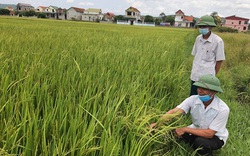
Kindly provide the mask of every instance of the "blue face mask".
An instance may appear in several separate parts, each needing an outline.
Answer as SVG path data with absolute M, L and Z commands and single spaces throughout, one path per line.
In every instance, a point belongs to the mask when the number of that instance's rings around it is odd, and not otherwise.
M 199 99 L 203 102 L 207 102 L 213 98 L 209 96 L 211 95 L 203 95 L 205 96 L 198 95 Z
M 209 33 L 209 28 L 199 28 L 199 32 L 203 35 L 205 35 Z

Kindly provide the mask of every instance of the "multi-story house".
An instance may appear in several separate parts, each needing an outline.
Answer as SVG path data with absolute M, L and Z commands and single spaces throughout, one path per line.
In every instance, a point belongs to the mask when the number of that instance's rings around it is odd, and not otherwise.
M 82 8 L 72 7 L 68 9 L 67 12 L 67 19 L 70 20 L 82 20 L 82 16 L 84 12 L 84 9 Z
M 47 18 L 60 19 L 64 19 L 68 18 L 66 16 L 66 9 L 59 8 L 55 6 L 51 6 L 47 7 L 43 6 L 39 6 L 36 8 L 36 12 L 44 13 L 45 14 Z
M 57 19 L 59 19 L 66 20 L 67 18 L 67 9 L 59 8 L 58 7 L 57 14 Z
M 17 6 L 17 11 L 22 12 L 22 11 L 26 11 L 35 10 L 35 8 L 29 4 L 22 3 L 18 3 Z
M 102 20 L 103 16 L 102 11 L 101 9 L 92 8 L 88 8 L 90 9 L 84 10 L 84 12 L 82 16 L 82 20 L 87 21 L 96 21 L 100 20 L 98 21 Z
M 133 22 L 138 23 L 136 22 L 141 22 L 141 13 L 137 8 L 130 6 L 129 8 L 125 10 L 125 14 L 124 19 L 132 25 L 135 23 Z
M 225 24 L 221 25 L 224 27 L 229 27 L 235 29 L 236 29 L 241 32 L 249 31 L 248 30 L 248 25 L 249 19 L 235 16 L 234 14 L 233 16 L 225 17 Z
M 36 12 L 39 12 L 44 13 L 47 7 L 43 6 L 39 6 L 36 8 Z
M 46 7 L 45 11 L 47 18 L 53 18 L 57 19 L 58 15 L 57 13 L 58 7 L 56 6 L 51 6 L 51 5 L 48 7 Z
M 194 21 L 193 23 L 194 17 L 192 16 L 186 16 L 182 10 L 178 10 L 175 14 L 175 19 L 174 26 L 177 27 L 194 27 Z

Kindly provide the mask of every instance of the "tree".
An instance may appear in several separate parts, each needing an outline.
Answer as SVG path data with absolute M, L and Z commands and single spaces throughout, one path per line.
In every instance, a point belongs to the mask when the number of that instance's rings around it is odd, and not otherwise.
M 37 16 L 39 18 L 46 18 L 46 14 L 44 13 L 38 13 Z
M 171 27 L 173 25 L 175 20 L 173 16 L 169 15 L 170 16 L 166 16 L 166 22 L 170 23 Z
M 166 16 L 164 12 L 163 12 L 159 15 L 162 20 L 162 22 L 166 22 Z
M 214 19 L 216 25 L 219 26 L 221 25 L 221 18 L 218 14 L 218 12 L 212 12 L 211 15 Z
M 117 20 L 124 20 L 124 16 L 122 15 L 117 15 L 119 16 L 115 16 L 114 19 L 115 23 Z
M 7 9 L 0 9 L 0 15 L 10 15 L 10 11 Z
M 33 10 L 28 10 L 30 11 L 24 11 L 20 13 L 24 16 L 30 17 L 31 16 L 35 16 L 36 14 L 37 13 Z
M 155 18 L 155 20 L 154 21 L 156 25 L 161 25 L 159 24 L 163 21 L 159 18 Z
M 154 22 L 154 17 L 149 15 L 146 15 L 144 21 L 145 22 Z

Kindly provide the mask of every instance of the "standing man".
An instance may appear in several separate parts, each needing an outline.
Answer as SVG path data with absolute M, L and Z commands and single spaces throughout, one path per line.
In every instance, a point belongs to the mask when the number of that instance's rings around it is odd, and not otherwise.
M 226 125 L 228 120 L 229 112 L 229 107 L 220 98 L 215 95 L 218 92 L 223 92 L 220 86 L 220 82 L 218 78 L 212 75 L 204 75 L 198 81 L 193 84 L 198 87 L 198 95 L 194 95 L 187 98 L 179 105 L 175 108 L 170 110 L 160 118 L 160 120 L 156 123 L 151 124 L 151 129 L 159 127 L 163 123 L 169 120 L 173 116 L 182 114 L 190 112 L 192 120 L 192 124 L 186 127 L 182 127 L 175 129 L 175 132 L 178 137 L 187 143 L 189 143 L 193 149 L 197 151 L 200 155 L 212 155 L 212 151 L 222 148 L 225 144 L 229 134 Z
M 190 95 L 197 95 L 197 87 L 192 84 L 197 81 L 198 81 L 201 75 L 208 74 L 216 75 L 218 73 L 222 63 L 225 59 L 224 44 L 223 40 L 218 36 L 215 34 L 211 32 L 212 27 L 216 27 L 216 25 L 212 16 L 204 15 L 206 16 L 202 16 L 198 24 L 196 25 L 199 27 L 199 31 L 201 34 L 197 37 L 193 47 L 192 54 L 194 57 L 191 74 L 190 78 L 191 80 L 191 86 Z

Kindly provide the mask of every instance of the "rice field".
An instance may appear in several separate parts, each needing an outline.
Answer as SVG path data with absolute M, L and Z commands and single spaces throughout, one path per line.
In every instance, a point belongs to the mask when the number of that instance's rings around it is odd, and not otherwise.
M 150 124 L 169 109 L 174 107 L 189 95 L 189 78 L 192 60 L 191 51 L 194 40 L 197 34 L 197 30 L 175 28 L 127 26 L 122 25 L 69 21 L 62 21 L 22 18 L 0 17 L 0 155 L 23 155 L 27 156 L 54 155 L 80 156 L 84 155 L 93 156 L 134 156 L 157 155 L 196 155 L 194 151 L 184 144 L 177 142 L 171 134 L 171 130 L 179 126 L 186 125 L 189 121 L 184 117 L 178 118 L 165 125 L 162 130 L 151 136 L 148 129 Z M 218 75 L 222 82 L 226 94 L 219 95 L 227 102 L 231 109 L 228 127 L 230 134 L 229 140 L 226 146 L 217 153 L 221 155 L 231 156 L 248 154 L 250 140 L 246 137 L 250 132 L 248 120 L 249 116 L 245 114 L 249 108 L 249 74 L 247 66 L 250 54 L 249 49 L 250 39 L 248 34 L 220 34 L 225 42 L 227 60 Z M 235 80 L 240 80 L 236 87 Z

